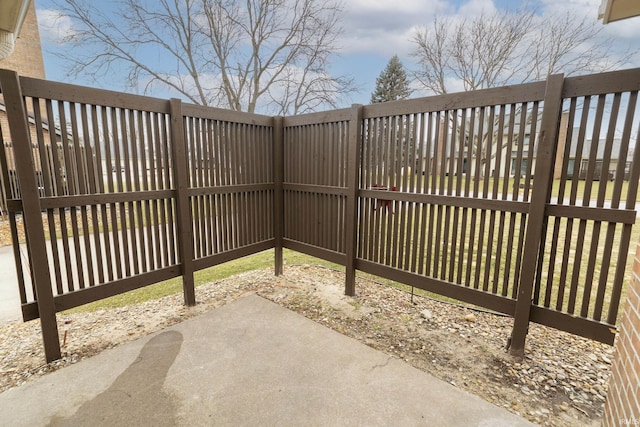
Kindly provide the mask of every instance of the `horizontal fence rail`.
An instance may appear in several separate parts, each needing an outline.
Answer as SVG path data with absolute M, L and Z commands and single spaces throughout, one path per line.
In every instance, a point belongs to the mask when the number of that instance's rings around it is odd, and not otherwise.
M 552 76 L 543 82 L 365 106 L 280 118 L 262 116 L 18 77 L 4 70 L 0 75 L 6 105 L 23 104 L 23 110 L 7 110 L 11 130 L 0 128 L 6 142 L 0 156 L 6 216 L 11 224 L 24 320 L 61 310 L 181 275 L 187 304 L 194 304 L 193 271 L 275 247 L 276 273 L 282 270 L 282 247 L 296 250 L 346 266 L 345 293 L 354 294 L 355 269 L 514 316 L 511 353 L 522 354 L 528 323 L 532 321 L 612 344 L 625 282 L 625 267 L 636 210 L 640 166 L 638 97 L 640 69 L 579 77 Z M 16 220 L 21 212 L 26 222 L 29 260 L 21 263 Z M 48 288 L 55 308 L 45 308 Z M 48 327 L 50 342 L 57 332 Z

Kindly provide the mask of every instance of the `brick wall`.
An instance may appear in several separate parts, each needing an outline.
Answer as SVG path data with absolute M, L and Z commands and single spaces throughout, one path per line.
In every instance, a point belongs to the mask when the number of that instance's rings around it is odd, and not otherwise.
M 45 79 L 45 71 L 34 1 L 31 1 L 29 8 L 26 15 L 13 51 L 9 57 L 0 60 L 0 68 L 9 69 L 15 71 L 22 76 Z M 2 129 L 4 143 L 11 140 L 5 111 L 0 107 L 0 125 Z M 0 102 L 3 102 L 1 95 L 0 96 Z
M 10 69 L 19 73 L 19 75 L 45 79 L 45 71 L 41 45 L 34 3 L 32 0 L 30 5 L 18 38 L 16 41 L 14 50 L 11 55 L 7 58 L 0 60 L 0 68 Z
M 603 426 L 640 426 L 640 243 L 636 249 L 634 264 L 631 283 L 628 290 L 626 304 L 622 321 L 615 345 L 616 355 L 612 368 L 603 421 Z

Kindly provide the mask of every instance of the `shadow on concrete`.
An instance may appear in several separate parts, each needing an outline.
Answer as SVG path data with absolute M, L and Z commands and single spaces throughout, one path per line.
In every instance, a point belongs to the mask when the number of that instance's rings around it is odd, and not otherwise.
M 184 336 L 178 331 L 166 331 L 156 336 L 144 345 L 135 361 L 117 378 L 109 388 L 81 406 L 73 416 L 65 419 L 55 418 L 51 422 L 50 426 L 87 426 L 139 425 L 170 426 L 176 425 L 175 413 L 176 405 L 173 399 L 162 390 L 168 372 L 180 351 Z

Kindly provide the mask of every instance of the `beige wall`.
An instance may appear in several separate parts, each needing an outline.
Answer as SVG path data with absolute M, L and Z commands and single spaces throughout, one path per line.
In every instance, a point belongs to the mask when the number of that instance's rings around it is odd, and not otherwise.
M 45 71 L 37 20 L 35 8 L 35 1 L 32 0 L 28 10 L 13 52 L 8 58 L 0 60 L 0 68 L 9 69 L 15 71 L 20 75 L 24 76 L 45 79 Z M 6 113 L 0 109 L 0 126 L 2 130 L 4 142 L 11 141 Z M 32 128 L 32 138 L 35 135 Z
M 32 0 L 27 13 L 13 52 L 9 57 L 0 61 L 0 68 L 9 69 L 17 72 L 21 75 L 31 77 L 45 79 L 45 71 L 41 45 L 35 9 L 34 0 Z

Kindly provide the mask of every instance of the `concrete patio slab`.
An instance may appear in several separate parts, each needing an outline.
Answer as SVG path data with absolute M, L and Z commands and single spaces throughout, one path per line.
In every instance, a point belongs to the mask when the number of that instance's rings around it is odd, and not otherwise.
M 375 350 L 255 295 L 249 295 L 235 302 L 152 335 L 124 345 L 0 394 L 0 425 L 14 426 L 137 425 L 172 426 L 302 426 L 499 426 L 530 426 L 527 421 L 412 367 L 402 361 Z

